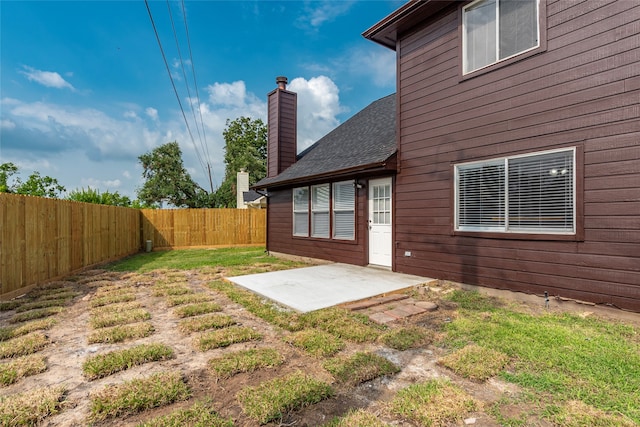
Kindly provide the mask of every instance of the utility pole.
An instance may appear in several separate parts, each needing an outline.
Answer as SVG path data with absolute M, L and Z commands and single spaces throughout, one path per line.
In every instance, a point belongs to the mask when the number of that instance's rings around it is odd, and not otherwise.
M 212 178 L 211 171 L 211 167 L 209 163 L 207 163 L 208 173 L 210 185 L 212 195 L 214 191 Z

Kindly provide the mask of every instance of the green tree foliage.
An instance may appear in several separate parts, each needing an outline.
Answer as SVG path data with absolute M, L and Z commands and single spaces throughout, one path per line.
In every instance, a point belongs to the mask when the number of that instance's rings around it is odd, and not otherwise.
M 57 179 L 46 176 L 41 176 L 39 172 L 35 171 L 28 177 L 27 181 L 23 182 L 17 177 L 13 179 L 13 183 L 8 182 L 10 178 L 17 174 L 18 170 L 17 166 L 9 162 L 0 165 L 0 192 L 4 192 L 25 195 L 53 198 L 58 198 L 66 189 L 58 183 Z
M 145 181 L 142 187 L 137 190 L 138 197 L 141 202 L 149 206 L 158 206 L 165 201 L 176 207 L 183 207 L 194 208 L 209 207 L 213 204 L 211 195 L 194 182 L 184 167 L 180 147 L 176 141 L 162 145 L 143 155 L 138 158 L 143 168 L 143 177 Z
M 0 164 L 0 191 L 5 193 L 12 192 L 9 183 L 9 179 L 18 172 L 18 168 L 12 163 L 11 162 Z
M 81 202 L 127 207 L 132 207 L 133 203 L 129 197 L 119 194 L 117 191 L 113 192 L 106 191 L 101 193 L 99 190 L 89 187 L 85 190 L 84 188 L 74 190 L 69 193 L 68 198 L 70 200 Z
M 224 180 L 216 192 L 216 207 L 236 207 L 236 196 L 237 172 L 243 169 L 249 173 L 249 184 L 253 185 L 266 176 L 267 134 L 267 126 L 259 119 L 253 119 L 246 117 L 241 117 L 232 121 L 228 120 L 223 134 L 225 141 L 225 175 Z

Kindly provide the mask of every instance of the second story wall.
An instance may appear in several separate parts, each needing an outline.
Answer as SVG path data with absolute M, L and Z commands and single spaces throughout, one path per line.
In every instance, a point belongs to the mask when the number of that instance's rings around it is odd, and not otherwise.
M 396 267 L 399 271 L 537 293 L 543 292 L 640 309 L 640 3 L 626 0 L 597 0 L 591 1 L 541 0 L 541 45 L 527 53 L 467 75 L 463 74 L 462 9 L 466 3 L 454 4 L 398 37 L 399 172 L 396 191 Z M 455 232 L 454 165 L 564 148 L 576 149 L 576 233 L 574 237 L 494 235 Z M 412 257 L 402 256 L 408 250 Z

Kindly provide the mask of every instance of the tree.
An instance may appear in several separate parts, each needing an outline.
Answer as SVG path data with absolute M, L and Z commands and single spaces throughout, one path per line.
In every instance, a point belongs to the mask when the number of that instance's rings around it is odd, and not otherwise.
M 194 182 L 184 167 L 180 147 L 176 141 L 162 145 L 143 155 L 138 158 L 143 168 L 143 177 L 145 181 L 142 187 L 136 191 L 140 202 L 150 206 L 159 206 L 164 200 L 176 207 L 187 207 L 191 208 L 210 207 L 212 203 L 212 198 L 207 192 Z
M 0 193 L 8 193 L 12 192 L 9 183 L 9 179 L 18 172 L 18 168 L 13 163 L 10 162 L 6 163 L 0 164 Z
M 70 192 L 67 199 L 80 202 L 127 207 L 132 207 L 132 202 L 129 197 L 121 195 L 116 191 L 114 193 L 107 191 L 101 193 L 99 190 L 88 187 L 86 190 L 83 188 L 79 190 L 77 189 Z
M 244 170 L 249 173 L 249 184 L 253 185 L 266 176 L 267 134 L 267 126 L 259 119 L 253 119 L 246 117 L 241 117 L 232 121 L 228 120 L 223 134 L 225 141 L 225 176 L 223 181 L 216 192 L 216 206 L 223 207 L 236 207 L 237 172 Z
M 41 176 L 39 172 L 35 171 L 30 175 L 26 182 L 23 183 L 19 178 L 15 178 L 13 184 L 9 184 L 9 178 L 16 174 L 19 169 L 11 162 L 0 164 L 0 192 L 3 192 L 42 197 L 57 198 L 65 191 L 65 187 L 59 184 L 57 179 L 46 176 Z

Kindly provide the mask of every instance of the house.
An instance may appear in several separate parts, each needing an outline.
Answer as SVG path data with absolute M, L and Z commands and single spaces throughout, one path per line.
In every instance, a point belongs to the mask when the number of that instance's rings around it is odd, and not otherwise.
M 519 0 L 431 1 L 410 1 L 366 31 L 364 37 L 397 52 L 397 91 L 394 96 L 376 101 L 302 153 L 275 162 L 266 179 L 257 184 L 269 192 L 267 250 L 363 265 L 376 264 L 401 272 L 490 287 L 592 302 L 640 312 L 640 3 L 623 0 L 576 2 L 561 0 Z M 279 93 L 296 98 L 280 87 L 270 94 L 270 161 L 291 150 L 291 140 L 280 143 L 277 137 L 293 131 L 277 131 L 283 116 L 295 120 L 295 111 L 277 109 Z M 381 141 L 392 132 L 396 147 Z M 371 155 L 383 143 L 386 154 Z M 271 124 L 272 106 L 279 116 Z
M 250 190 L 249 185 L 249 173 L 244 170 L 240 170 L 236 175 L 236 191 L 237 195 L 236 206 L 239 209 L 266 209 L 266 197 L 262 194 L 259 193 L 254 190 Z

